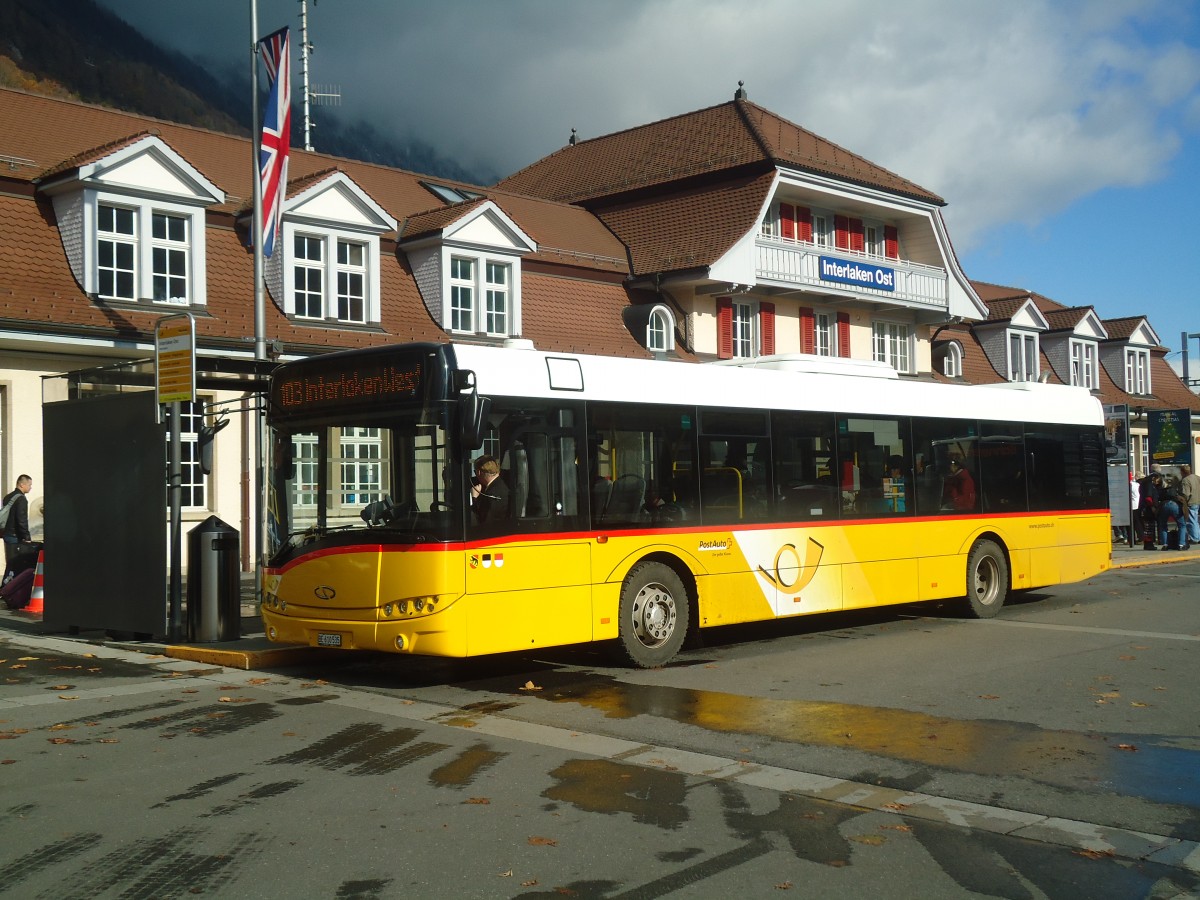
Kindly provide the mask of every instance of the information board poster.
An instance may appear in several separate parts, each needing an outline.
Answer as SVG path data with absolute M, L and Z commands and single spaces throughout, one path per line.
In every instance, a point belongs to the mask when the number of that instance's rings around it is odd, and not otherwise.
M 1190 427 L 1191 417 L 1190 410 L 1181 409 L 1177 410 L 1152 410 L 1147 412 L 1148 420 L 1149 443 L 1151 459 L 1154 463 L 1176 466 L 1191 462 L 1191 444 L 1192 440 Z

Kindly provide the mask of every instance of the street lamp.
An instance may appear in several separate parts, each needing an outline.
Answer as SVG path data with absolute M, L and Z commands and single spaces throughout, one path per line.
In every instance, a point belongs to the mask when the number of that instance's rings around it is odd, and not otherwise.
M 1182 377 L 1185 384 L 1190 388 L 1200 386 L 1200 378 L 1194 379 L 1190 378 L 1189 373 L 1188 339 L 1197 339 L 1198 343 L 1198 348 L 1200 348 L 1200 333 L 1193 333 L 1181 332 L 1182 358 Z

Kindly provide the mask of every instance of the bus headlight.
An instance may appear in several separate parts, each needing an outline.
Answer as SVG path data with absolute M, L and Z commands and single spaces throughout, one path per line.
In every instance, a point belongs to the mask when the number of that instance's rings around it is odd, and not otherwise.
M 392 616 L 393 611 L 393 606 L 390 602 L 383 607 L 384 616 L 388 617 Z

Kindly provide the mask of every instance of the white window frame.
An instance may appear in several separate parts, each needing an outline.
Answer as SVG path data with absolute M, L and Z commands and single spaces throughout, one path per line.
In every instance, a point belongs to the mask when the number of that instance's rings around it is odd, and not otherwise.
M 837 327 L 836 314 L 824 311 L 815 311 L 814 316 L 814 353 L 819 356 L 831 357 L 836 355 L 836 331 Z
M 189 218 L 168 211 L 155 209 L 151 216 L 151 232 L 150 236 L 152 268 L 151 276 L 152 298 L 156 303 L 187 305 L 190 293 L 191 275 L 190 243 L 189 232 L 191 223 Z M 182 239 L 170 235 L 172 223 L 178 223 L 182 229 Z M 160 221 L 165 225 L 164 233 L 160 235 L 157 228 Z M 182 273 L 178 272 L 174 265 L 182 260 Z M 164 296 L 159 296 L 160 281 L 164 289 Z M 182 293 L 170 293 L 182 287 Z
M 106 300 L 120 300 L 135 302 L 138 298 L 138 223 L 139 217 L 136 208 L 110 203 L 102 203 L 97 205 L 95 245 L 96 249 L 97 295 Z M 121 249 L 127 250 L 128 259 L 122 259 Z M 111 283 L 106 291 L 106 274 Z M 125 218 L 128 223 L 128 231 L 123 227 Z M 105 220 L 111 218 L 111 227 Z M 128 289 L 123 285 L 128 281 Z
M 334 276 L 336 309 L 334 318 L 340 323 L 365 324 L 367 307 L 367 293 L 369 281 L 369 248 L 365 241 L 349 239 L 340 235 L 335 242 L 337 255 L 334 265 Z M 344 255 L 342 250 L 358 249 L 362 258 L 357 262 L 351 259 L 349 251 Z
M 521 332 L 520 299 L 520 257 L 495 253 L 488 253 L 456 246 L 442 246 L 442 258 L 444 276 L 442 297 L 443 329 L 452 334 L 469 334 L 482 338 L 500 339 L 518 336 Z M 470 265 L 469 274 L 463 272 L 461 266 L 465 263 Z M 463 314 L 469 310 L 469 321 L 465 321 Z M 497 273 L 503 273 L 503 280 L 496 280 Z
M 381 499 L 389 490 L 384 454 L 382 429 L 375 427 L 342 427 L 339 436 L 339 453 L 335 474 L 338 486 L 337 505 L 338 510 L 356 510 L 371 502 Z
M 199 429 L 206 424 L 205 410 L 211 398 L 199 398 L 195 401 L 179 403 L 180 412 L 181 510 L 191 512 L 210 510 L 209 476 L 201 470 L 200 461 Z M 167 439 L 169 443 L 170 431 L 168 426 Z M 170 410 L 166 414 L 169 422 Z
M 512 268 L 510 264 L 492 259 L 486 259 L 483 264 L 484 290 L 485 303 L 483 329 L 489 336 L 508 336 L 509 302 Z
M 898 372 L 911 374 L 914 356 L 913 339 L 913 330 L 910 324 L 901 322 L 885 320 L 875 320 L 872 324 L 873 360 L 890 364 Z
M 757 355 L 755 351 L 756 344 L 755 309 L 754 304 L 734 300 L 732 304 L 731 329 L 732 358 L 752 358 Z
M 471 257 L 456 255 L 450 259 L 449 319 L 448 324 L 450 332 L 474 333 L 477 309 L 475 301 L 476 290 L 475 277 L 479 261 Z
M 379 302 L 378 239 L 372 236 L 355 234 L 341 230 L 289 223 L 285 219 L 282 244 L 285 248 L 283 264 L 286 273 L 284 283 L 288 298 L 288 315 L 299 320 L 312 320 L 344 325 L 356 325 L 380 322 Z M 301 271 L 308 275 L 303 292 L 308 302 L 303 311 L 298 308 L 296 278 Z M 320 260 L 300 255 L 297 245 L 302 242 L 306 248 L 320 247 Z M 358 247 L 363 255 L 360 264 L 343 257 L 342 249 Z M 346 287 L 357 278 L 360 289 L 357 295 Z M 311 298 L 318 294 L 319 299 L 314 310 Z M 356 302 L 360 305 L 360 311 L 351 311 Z
M 874 221 L 864 221 L 864 252 L 868 255 L 879 257 L 884 257 L 886 253 L 885 231 L 882 223 Z
M 1150 351 L 1144 348 L 1128 347 L 1125 350 L 1125 389 L 1128 394 L 1149 395 L 1151 392 Z
M 1071 339 L 1070 344 L 1070 364 L 1071 384 L 1093 390 L 1099 390 L 1098 357 L 1098 348 L 1096 342 L 1083 340 Z
M 945 345 L 945 355 L 943 359 L 943 373 L 946 377 L 957 378 L 961 378 L 963 369 L 963 354 L 961 346 L 956 341 L 951 341 Z
M 297 231 L 292 237 L 291 296 L 290 313 L 298 318 L 324 320 L 326 312 L 325 295 L 326 273 L 326 243 L 321 236 Z M 298 276 L 304 275 L 303 285 L 297 283 Z M 304 302 L 301 310 L 301 295 Z
M 661 305 L 656 305 L 651 310 L 646 324 L 645 346 L 650 352 L 664 353 L 674 350 L 674 334 L 675 324 L 673 315 L 669 309 Z
M 90 188 L 84 191 L 84 281 L 87 292 L 105 301 L 134 303 L 149 302 L 159 306 L 202 306 L 206 302 L 201 262 L 205 259 L 206 230 L 203 209 L 180 203 L 127 196 L 110 191 Z M 111 233 L 117 242 L 133 247 L 132 297 L 101 292 L 100 244 Z M 155 300 L 156 250 L 184 254 L 185 270 L 182 277 L 186 296 Z M 101 232 L 100 225 L 103 208 L 126 210 L 132 214 L 133 234 Z M 185 241 L 162 240 L 154 237 L 154 218 L 158 214 L 183 221 Z
M 1036 382 L 1040 374 L 1040 352 L 1038 335 L 1033 332 L 1011 329 L 1006 332 L 1007 379 L 1012 382 Z
M 833 243 L 831 236 L 831 224 L 833 220 L 833 216 L 825 211 L 811 210 L 812 222 L 812 244 L 819 247 L 832 247 Z

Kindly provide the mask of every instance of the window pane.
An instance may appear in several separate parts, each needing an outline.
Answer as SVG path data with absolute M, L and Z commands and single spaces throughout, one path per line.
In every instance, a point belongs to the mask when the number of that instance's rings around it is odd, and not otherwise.
M 917 505 L 912 500 L 912 457 L 908 419 L 887 418 L 839 417 L 837 421 L 838 459 L 841 470 L 839 474 L 844 514 L 848 517 L 880 517 L 911 514 Z

